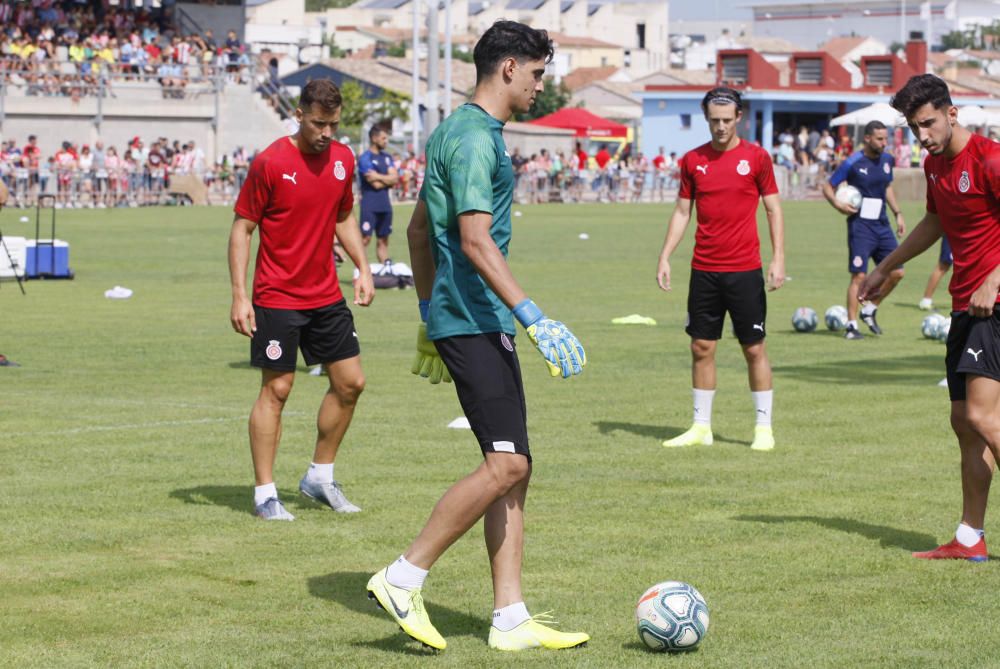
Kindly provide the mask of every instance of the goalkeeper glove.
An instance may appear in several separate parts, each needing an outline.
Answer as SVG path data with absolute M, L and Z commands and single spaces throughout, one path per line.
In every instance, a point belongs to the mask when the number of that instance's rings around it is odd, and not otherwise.
M 513 308 L 513 314 L 525 329 L 530 340 L 538 349 L 548 366 L 550 375 L 554 377 L 560 375 L 564 378 L 581 373 L 586 363 L 586 354 L 578 340 L 561 322 L 546 318 L 534 302 L 529 299 L 525 299 Z
M 452 379 L 435 346 L 427 337 L 426 330 L 426 325 L 422 322 L 418 328 L 417 342 L 416 346 L 417 352 L 411 367 L 411 373 L 429 379 L 432 384 L 437 384 L 443 381 L 451 383 Z M 422 321 L 426 321 L 429 300 L 420 300 L 419 306 Z

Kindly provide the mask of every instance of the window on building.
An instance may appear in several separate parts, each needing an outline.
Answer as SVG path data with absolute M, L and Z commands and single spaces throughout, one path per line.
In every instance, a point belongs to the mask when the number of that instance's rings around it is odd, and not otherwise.
M 747 83 L 748 73 L 748 58 L 744 55 L 725 55 L 722 60 L 722 75 L 723 83 L 740 85 Z
M 606 56 L 602 56 L 601 59 L 601 67 L 606 67 L 607 65 L 607 58 Z
M 822 83 L 822 59 L 818 58 L 800 58 L 795 61 L 796 68 L 795 81 L 796 84 L 815 84 L 817 85 Z
M 892 67 L 892 63 L 888 61 L 876 61 L 874 62 L 868 62 L 866 70 L 866 85 L 873 86 L 893 86 Z
M 646 27 L 644 23 L 636 23 L 637 41 L 637 45 L 638 49 L 645 49 Z
M 681 129 L 687 130 L 691 129 L 691 122 L 692 118 L 691 114 L 680 114 L 680 119 Z

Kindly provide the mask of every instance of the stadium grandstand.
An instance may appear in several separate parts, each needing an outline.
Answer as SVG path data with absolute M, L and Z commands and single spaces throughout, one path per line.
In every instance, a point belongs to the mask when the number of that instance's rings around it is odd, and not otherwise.
M 16 188 L 19 180 L 38 185 L 50 175 L 54 184 L 77 183 L 77 178 L 63 175 L 58 160 L 87 166 L 84 146 L 92 156 L 98 145 L 116 149 L 117 157 L 126 164 L 133 150 L 139 150 L 133 158 L 142 166 L 155 142 L 163 147 L 165 161 L 189 152 L 204 166 L 186 157 L 187 169 L 202 174 L 221 172 L 224 181 L 236 180 L 240 169 L 233 156 L 258 147 L 262 137 L 274 137 L 285 131 L 280 111 L 289 107 L 271 84 L 266 49 L 261 56 L 244 39 L 246 5 L 239 3 L 197 3 L 34 0 L 30 2 L 4 1 L 0 3 L 0 136 L 3 140 L 0 174 Z M 104 167 L 92 170 L 93 188 L 133 182 L 135 177 L 111 178 Z M 136 193 L 134 201 L 143 201 L 151 191 L 156 177 L 145 173 L 146 193 Z M 183 173 L 186 166 L 179 164 L 173 167 Z M 27 159 L 17 160 L 27 150 Z

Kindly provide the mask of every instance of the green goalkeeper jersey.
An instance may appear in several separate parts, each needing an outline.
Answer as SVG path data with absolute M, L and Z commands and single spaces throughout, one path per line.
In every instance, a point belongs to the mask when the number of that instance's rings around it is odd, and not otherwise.
M 505 258 L 511 235 L 511 210 L 514 188 L 513 166 L 502 136 L 503 124 L 476 104 L 461 105 L 431 134 L 426 147 L 426 169 L 420 197 L 426 205 L 432 253 L 436 269 L 427 321 L 427 337 L 432 340 L 454 336 L 496 332 L 515 334 L 514 321 L 511 311 L 487 285 L 462 251 L 458 220 L 460 214 L 474 211 L 489 213 L 493 216 L 490 235 Z

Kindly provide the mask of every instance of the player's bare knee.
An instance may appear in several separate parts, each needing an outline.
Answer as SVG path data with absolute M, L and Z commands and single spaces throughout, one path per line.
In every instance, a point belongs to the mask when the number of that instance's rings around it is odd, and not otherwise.
M 495 488 L 498 494 L 504 494 L 516 485 L 530 477 L 531 468 L 527 458 L 519 454 L 499 454 L 489 459 L 487 469 L 492 476 Z
M 260 399 L 271 404 L 282 406 L 286 403 L 291 391 L 293 384 L 291 380 L 283 377 L 268 380 L 262 385 L 260 393 Z
M 707 360 L 712 358 L 714 356 L 715 342 L 706 340 L 692 339 L 691 344 L 691 350 L 693 358 L 697 361 Z
M 767 359 L 766 349 L 764 341 L 760 341 L 744 345 L 742 347 L 745 358 L 749 363 L 754 363 L 766 361 Z
M 891 278 L 897 281 L 901 280 L 905 274 L 905 269 L 900 268 L 893 270 L 890 274 Z
M 356 403 L 365 388 L 366 380 L 363 374 L 359 374 L 352 378 L 339 380 L 332 385 L 332 390 L 342 404 L 347 405 L 352 405 Z

